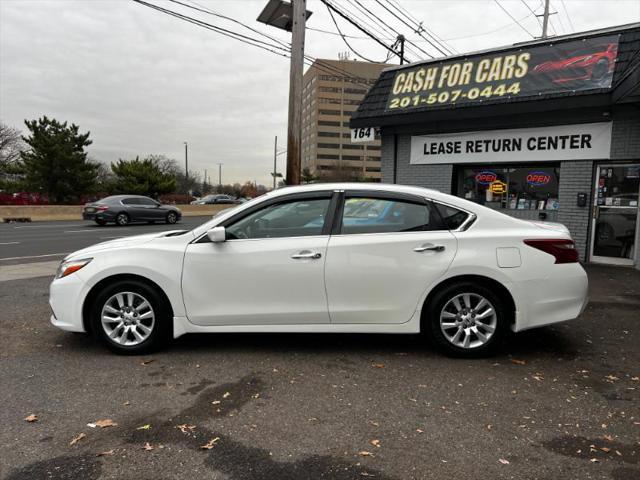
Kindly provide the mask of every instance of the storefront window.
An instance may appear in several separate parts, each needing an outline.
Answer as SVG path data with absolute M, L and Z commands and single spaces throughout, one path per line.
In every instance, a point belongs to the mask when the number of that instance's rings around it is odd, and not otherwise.
M 560 170 L 559 165 L 533 165 L 509 167 L 501 166 L 485 166 L 463 167 L 458 170 L 458 196 L 495 209 L 524 210 L 557 210 L 559 206 L 558 197 L 558 190 Z

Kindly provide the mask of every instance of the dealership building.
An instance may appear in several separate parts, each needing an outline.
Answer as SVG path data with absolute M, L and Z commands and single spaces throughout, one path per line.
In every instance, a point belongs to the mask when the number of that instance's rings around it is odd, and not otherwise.
M 582 260 L 640 267 L 640 211 L 638 205 L 640 189 L 640 23 L 538 40 L 490 50 L 393 67 L 385 69 L 351 118 L 350 127 L 357 130 L 379 129 L 382 145 L 381 168 L 382 182 L 423 186 L 462 197 L 519 218 L 563 223 L 570 229 Z M 353 135 L 367 140 L 367 135 Z

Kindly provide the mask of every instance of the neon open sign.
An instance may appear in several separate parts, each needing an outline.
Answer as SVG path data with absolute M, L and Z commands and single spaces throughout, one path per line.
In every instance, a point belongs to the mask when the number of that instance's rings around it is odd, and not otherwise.
M 491 171 L 482 171 L 478 173 L 477 173 L 475 177 L 476 182 L 481 185 L 489 185 L 496 180 L 497 180 L 497 174 Z
M 539 171 L 535 171 L 537 172 L 532 172 L 528 174 L 526 180 L 529 185 L 534 186 L 540 186 L 545 185 L 549 183 L 551 179 L 551 175 L 545 172 Z

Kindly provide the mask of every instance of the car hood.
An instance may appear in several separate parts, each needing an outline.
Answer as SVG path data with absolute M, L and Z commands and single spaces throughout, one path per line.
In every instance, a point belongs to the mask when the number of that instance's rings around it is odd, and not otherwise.
M 172 231 L 155 232 L 147 234 L 138 235 L 125 237 L 107 241 L 96 244 L 74 252 L 68 255 L 65 259 L 90 256 L 96 253 L 119 248 L 137 246 L 147 243 L 155 239 L 174 235 L 184 232 L 186 236 L 191 234 L 185 230 L 170 230 Z

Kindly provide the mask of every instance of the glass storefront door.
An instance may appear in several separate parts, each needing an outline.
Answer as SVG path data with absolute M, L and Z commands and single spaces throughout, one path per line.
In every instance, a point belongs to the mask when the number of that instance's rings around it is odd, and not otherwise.
M 638 223 L 640 180 L 640 164 L 621 164 L 617 165 L 602 165 L 597 168 L 594 211 L 592 229 L 591 254 L 591 260 L 595 262 L 610 263 L 624 265 L 632 265 L 634 256 L 636 233 Z

